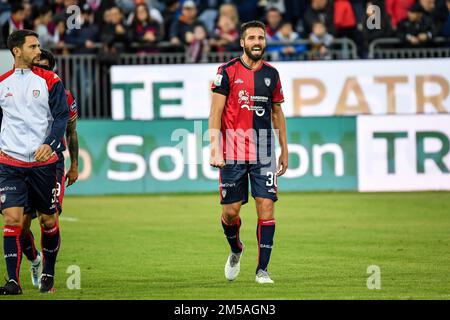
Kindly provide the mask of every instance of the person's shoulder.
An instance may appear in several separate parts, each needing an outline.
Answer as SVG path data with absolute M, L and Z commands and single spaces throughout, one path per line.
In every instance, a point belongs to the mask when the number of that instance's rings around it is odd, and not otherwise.
M 61 81 L 58 75 L 52 71 L 37 67 L 33 66 L 35 67 L 32 67 L 32 72 L 36 75 L 42 78 L 46 81 L 48 88 L 49 92 L 53 87 L 54 85 L 60 81 Z
M 14 69 L 12 69 L 10 70 L 5 73 L 1 75 L 0 76 L 0 83 L 7 79 L 9 77 L 14 73 Z
M 219 66 L 221 67 L 218 68 L 222 69 L 226 69 L 233 66 L 238 62 L 239 62 L 240 57 L 239 59 L 239 57 L 235 57 L 237 58 L 234 58 L 226 62 Z
M 268 61 L 263 60 L 262 62 L 264 66 L 265 66 L 270 69 L 277 71 L 275 67 L 267 62 Z

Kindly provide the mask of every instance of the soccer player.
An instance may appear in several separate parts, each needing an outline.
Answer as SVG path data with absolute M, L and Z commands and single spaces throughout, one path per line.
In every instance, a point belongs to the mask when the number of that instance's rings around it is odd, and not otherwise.
M 77 109 L 77 105 L 75 100 L 69 90 L 66 90 L 67 104 L 69 108 L 69 118 L 66 131 L 66 140 L 61 141 L 68 147 L 71 164 L 66 176 L 65 174 L 64 157 L 62 153 L 58 153 L 57 171 L 58 177 L 57 188 L 57 194 L 59 197 L 59 207 L 58 213 L 61 214 L 62 210 L 62 206 L 65 189 L 65 182 L 67 179 L 67 186 L 71 185 L 78 179 L 78 138 L 76 129 Z M 30 262 L 31 266 L 30 270 L 31 274 L 32 283 L 35 287 L 39 287 L 40 279 L 42 272 L 42 255 L 36 248 L 33 234 L 30 228 L 32 219 L 37 217 L 36 209 L 31 207 L 26 207 L 21 238 L 22 249 L 23 253 Z M 54 70 L 56 63 L 54 56 L 49 50 L 41 49 L 40 59 L 35 66 L 51 71 Z
M 65 134 L 68 118 L 68 109 L 64 87 L 58 76 L 52 72 L 33 66 L 40 58 L 40 45 L 37 33 L 27 29 L 15 31 L 9 35 L 7 42 L 9 48 L 14 57 L 14 68 L 0 77 L 0 114 L 1 122 L 0 145 L 0 206 L 4 221 L 4 251 L 8 280 L 4 286 L 0 288 L 0 294 L 7 295 L 22 294 L 19 277 L 22 252 L 20 237 L 23 227 L 24 207 L 29 206 L 36 208 L 41 229 L 41 243 L 43 255 L 43 274 L 40 287 L 40 292 L 52 292 L 54 285 L 54 268 L 59 247 L 60 237 L 57 219 L 58 206 L 57 189 L 57 169 L 58 153 L 64 150 L 64 146 L 61 142 Z
M 284 114 L 280 106 L 284 99 L 279 75 L 276 69 L 262 60 L 266 45 L 265 25 L 257 20 L 242 24 L 240 44 L 243 49 L 243 55 L 220 66 L 212 86 L 212 105 L 209 118 L 209 125 L 211 144 L 210 165 L 220 168 L 220 193 L 222 208 L 222 225 L 231 250 L 225 266 L 225 278 L 231 281 L 237 278 L 240 271 L 240 261 L 244 248 L 239 236 L 241 221 L 239 214 L 242 205 L 248 202 L 248 180 L 250 179 L 252 196 L 255 200 L 258 219 L 257 225 L 258 263 L 256 270 L 256 283 L 273 283 L 267 270 L 272 249 L 275 229 L 274 204 L 277 200 L 277 178 L 286 172 L 288 165 L 288 152 L 286 138 L 286 126 Z M 277 132 L 281 151 L 277 167 L 272 123 Z

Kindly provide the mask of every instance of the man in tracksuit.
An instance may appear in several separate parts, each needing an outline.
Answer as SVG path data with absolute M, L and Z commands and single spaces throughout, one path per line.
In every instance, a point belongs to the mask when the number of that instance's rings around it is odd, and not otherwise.
M 60 233 L 56 215 L 58 211 L 57 182 L 57 169 L 58 153 L 66 148 L 62 142 L 68 119 L 68 110 L 65 89 L 60 79 L 55 73 L 33 66 L 40 59 L 40 46 L 37 33 L 29 30 L 17 30 L 8 37 L 7 44 L 15 59 L 14 68 L 0 77 L 0 117 L 1 121 L 0 144 L 0 207 L 4 220 L 4 251 L 8 280 L 4 287 L 0 287 L 0 294 L 7 295 L 22 294 L 19 275 L 22 251 L 20 237 L 23 225 L 24 207 L 33 206 L 38 212 L 38 219 L 41 226 L 41 242 L 44 262 L 40 285 L 40 292 L 53 292 L 56 257 L 60 246 Z

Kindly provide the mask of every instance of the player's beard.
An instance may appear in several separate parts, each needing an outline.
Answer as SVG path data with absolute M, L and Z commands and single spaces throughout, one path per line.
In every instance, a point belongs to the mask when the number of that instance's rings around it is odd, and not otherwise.
M 265 46 L 260 45 L 259 47 L 261 48 L 260 55 L 258 56 L 253 55 L 251 51 L 252 49 L 253 48 L 258 46 L 256 45 L 252 47 L 248 46 L 244 46 L 244 50 L 247 56 L 252 60 L 256 62 L 262 59 L 263 56 L 265 51 Z
M 32 58 L 24 59 L 22 60 L 31 68 L 33 66 L 39 66 L 40 56 L 41 55 L 38 55 Z

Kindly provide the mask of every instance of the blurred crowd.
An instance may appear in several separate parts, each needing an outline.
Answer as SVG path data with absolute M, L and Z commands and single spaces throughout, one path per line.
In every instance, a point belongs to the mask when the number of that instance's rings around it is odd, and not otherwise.
M 268 45 L 267 51 L 277 55 L 280 60 L 295 59 L 301 53 L 307 51 L 312 59 L 330 59 L 330 51 L 336 39 L 347 37 L 356 43 L 359 57 L 366 58 L 369 44 L 376 39 L 398 37 L 405 46 L 428 46 L 437 37 L 450 38 L 450 0 L 227 0 L 0 0 L 0 44 L 5 48 L 8 35 L 16 29 L 34 29 L 39 35 L 42 46 L 61 54 L 74 53 L 101 53 L 106 58 L 122 52 L 142 53 L 186 51 L 193 62 L 203 61 L 205 53 L 239 51 L 240 23 L 256 19 L 266 23 Z

